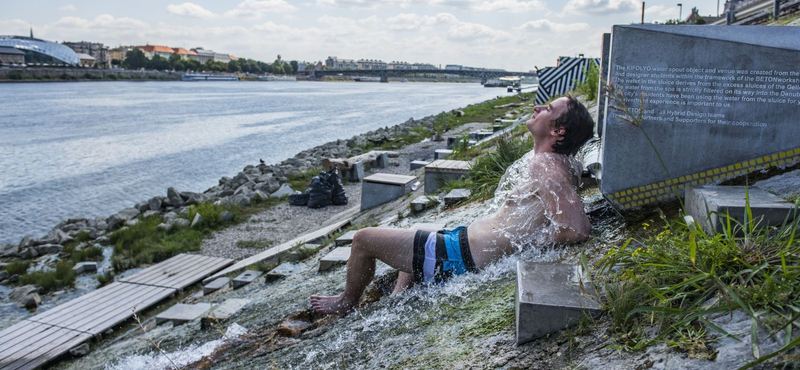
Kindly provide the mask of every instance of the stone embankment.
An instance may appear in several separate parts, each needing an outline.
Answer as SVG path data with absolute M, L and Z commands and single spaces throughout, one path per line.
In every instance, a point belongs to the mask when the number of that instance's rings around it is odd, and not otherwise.
M 30 67 L 26 68 L 4 68 L 0 69 L 0 82 L 37 82 L 60 81 L 85 81 L 108 80 L 179 80 L 183 72 L 140 71 L 117 69 L 101 69 L 69 67 Z
M 401 135 L 415 135 L 411 128 L 421 126 L 433 129 L 434 116 L 430 116 L 419 120 L 410 119 L 403 123 L 390 127 L 385 127 L 355 136 L 348 140 L 336 140 L 301 152 L 293 157 L 276 164 L 268 165 L 264 163 L 246 166 L 243 170 L 234 176 L 221 178 L 218 185 L 212 187 L 202 193 L 179 191 L 171 187 L 167 189 L 166 196 L 156 196 L 124 209 L 108 217 L 84 218 L 72 218 L 59 223 L 44 236 L 37 238 L 26 236 L 17 244 L 0 244 L 0 258 L 16 257 L 22 259 L 31 259 L 44 255 L 61 253 L 64 244 L 77 239 L 82 241 L 75 249 L 80 250 L 96 243 L 105 244 L 109 242 L 107 235 L 121 227 L 135 225 L 140 217 L 159 216 L 163 222 L 159 227 L 163 228 L 182 227 L 190 226 L 189 221 L 178 216 L 188 214 L 190 205 L 207 202 L 219 202 L 226 205 L 247 206 L 255 199 L 288 194 L 289 178 L 319 168 L 323 158 L 346 158 L 363 153 L 363 147 L 385 143 Z M 13 277 L 0 275 L 0 283 Z M 229 212 L 222 212 L 221 217 L 233 217 Z

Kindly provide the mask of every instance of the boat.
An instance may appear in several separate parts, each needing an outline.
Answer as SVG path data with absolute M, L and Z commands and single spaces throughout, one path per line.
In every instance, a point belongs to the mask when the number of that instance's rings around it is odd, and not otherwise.
M 207 74 L 195 73 L 193 74 L 185 74 L 181 76 L 181 81 L 238 81 L 238 77 L 230 75 L 223 75 Z
M 294 76 L 282 76 L 268 75 L 266 76 L 261 76 L 259 77 L 259 81 L 287 81 L 296 82 L 296 77 Z

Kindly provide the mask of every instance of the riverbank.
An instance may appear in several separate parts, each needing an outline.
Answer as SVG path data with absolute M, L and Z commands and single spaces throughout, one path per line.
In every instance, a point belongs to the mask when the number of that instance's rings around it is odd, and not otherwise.
M 179 72 L 175 73 L 171 72 L 151 71 L 133 71 L 117 69 L 96 69 L 92 68 L 58 67 L 30 67 L 26 68 L 0 68 L 0 83 L 46 82 L 73 82 L 96 81 L 117 81 L 121 80 L 140 81 L 178 81 L 183 73 Z

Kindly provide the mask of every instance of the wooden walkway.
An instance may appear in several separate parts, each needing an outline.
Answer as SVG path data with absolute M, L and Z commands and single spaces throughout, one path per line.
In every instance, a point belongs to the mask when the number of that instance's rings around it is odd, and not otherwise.
M 71 349 L 132 317 L 134 310 L 138 313 L 185 288 L 220 270 L 233 263 L 231 259 L 181 254 L 109 285 L 86 294 L 14 325 L 0 332 L 0 370 L 33 369 L 67 352 Z

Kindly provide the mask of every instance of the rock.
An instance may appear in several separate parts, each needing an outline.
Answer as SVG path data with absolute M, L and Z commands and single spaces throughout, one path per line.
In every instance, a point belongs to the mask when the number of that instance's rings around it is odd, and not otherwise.
M 10 276 L 7 281 L 10 284 L 15 284 L 19 282 L 21 278 L 20 275 L 15 274 Z
M 156 217 L 160 216 L 160 212 L 156 210 L 147 210 L 149 211 L 145 211 L 142 216 L 144 218 Z
M 100 236 L 94 241 L 97 243 L 101 245 L 109 245 L 111 244 L 111 240 L 106 236 Z
M 188 216 L 189 212 L 189 207 L 181 207 L 176 210 L 178 215 L 183 216 Z
M 253 191 L 249 188 L 246 186 L 240 186 L 234 193 L 234 195 L 243 195 L 249 198 L 253 198 Z
M 99 231 L 103 231 L 107 230 L 108 226 L 107 221 L 104 219 L 99 219 L 98 221 L 97 219 L 94 225 L 94 228 Z
M 167 197 L 170 203 L 174 206 L 180 206 L 183 202 L 183 200 L 180 194 L 175 188 L 171 187 L 170 186 L 167 190 Z
M 179 216 L 178 215 L 178 214 L 174 212 L 169 212 L 165 214 L 164 213 L 163 219 L 167 221 L 171 221 Z
M 283 184 L 279 189 L 270 195 L 272 197 L 281 197 L 291 195 L 297 193 L 287 184 Z
M 9 299 L 17 303 L 19 307 L 24 308 L 32 309 L 37 307 L 41 302 L 41 298 L 38 293 L 38 288 L 32 285 L 26 285 L 21 287 L 15 288 L 9 295 Z
M 204 220 L 200 214 L 201 213 L 196 213 L 191 223 L 190 227 L 194 228 L 194 227 L 198 226 L 203 223 Z
M 45 245 L 41 245 L 34 247 L 38 254 L 41 255 L 53 254 L 60 253 L 63 248 L 63 246 L 62 245 L 54 244 L 43 244 Z
M 170 222 L 170 227 L 173 228 L 182 228 L 187 227 L 191 224 L 188 220 L 181 218 L 177 218 Z
M 109 217 L 107 221 L 109 230 L 113 230 L 117 228 L 127 221 L 135 218 L 139 215 L 139 211 L 134 208 L 126 208 L 119 212 Z
M 19 253 L 18 254 L 19 258 L 24 259 L 31 259 L 36 257 L 40 254 L 36 251 L 35 247 L 28 247 L 23 250 Z
M 0 270 L 0 282 L 4 281 L 5 280 L 9 277 L 9 275 L 8 271 L 4 270 Z
M 169 230 L 171 226 L 169 224 L 165 223 L 161 223 L 156 226 L 156 227 L 158 230 L 167 231 Z
M 227 189 L 222 191 L 217 195 L 222 198 L 223 197 L 227 197 L 233 195 L 234 191 L 234 190 L 231 189 Z
M 143 212 L 146 211 L 150 209 L 148 201 L 143 201 L 138 203 L 133 207 L 136 208 L 139 212 Z
M 140 221 L 137 219 L 132 219 L 125 222 L 125 226 L 130 227 L 135 226 Z
M 251 199 L 261 200 L 265 200 L 269 198 L 269 196 L 265 193 L 259 190 L 257 190 L 253 193 L 253 197 Z
M 208 199 L 202 194 L 194 193 L 190 193 L 189 197 L 186 201 L 185 204 L 190 205 L 202 203 L 206 201 Z
M 17 245 L 9 244 L 0 244 L 0 257 L 8 257 L 17 255 L 19 248 Z
M 149 208 L 152 211 L 160 211 L 160 210 L 162 206 L 162 199 L 159 197 L 154 197 L 148 202 Z
M 295 338 L 301 336 L 302 332 L 312 325 L 308 322 L 296 320 L 287 320 L 280 324 L 277 330 L 277 333 L 282 336 Z
M 82 344 L 69 350 L 70 355 L 74 356 L 75 357 L 81 357 L 87 355 L 89 352 L 89 347 L 88 343 L 84 343 Z
M 230 205 L 233 206 L 246 206 L 250 204 L 250 198 L 247 196 L 242 194 L 238 194 L 231 197 L 227 198 Z
M 224 222 L 229 222 L 233 220 L 233 216 L 231 212 L 227 211 L 222 211 L 218 216 L 220 220 L 221 220 Z
M 73 267 L 73 271 L 77 274 L 79 274 L 84 272 L 88 272 L 97 271 L 97 262 L 79 262 Z
M 18 245 L 19 249 L 27 248 L 27 247 L 31 246 L 32 238 L 29 236 L 27 235 L 23 237 L 23 238 Z

